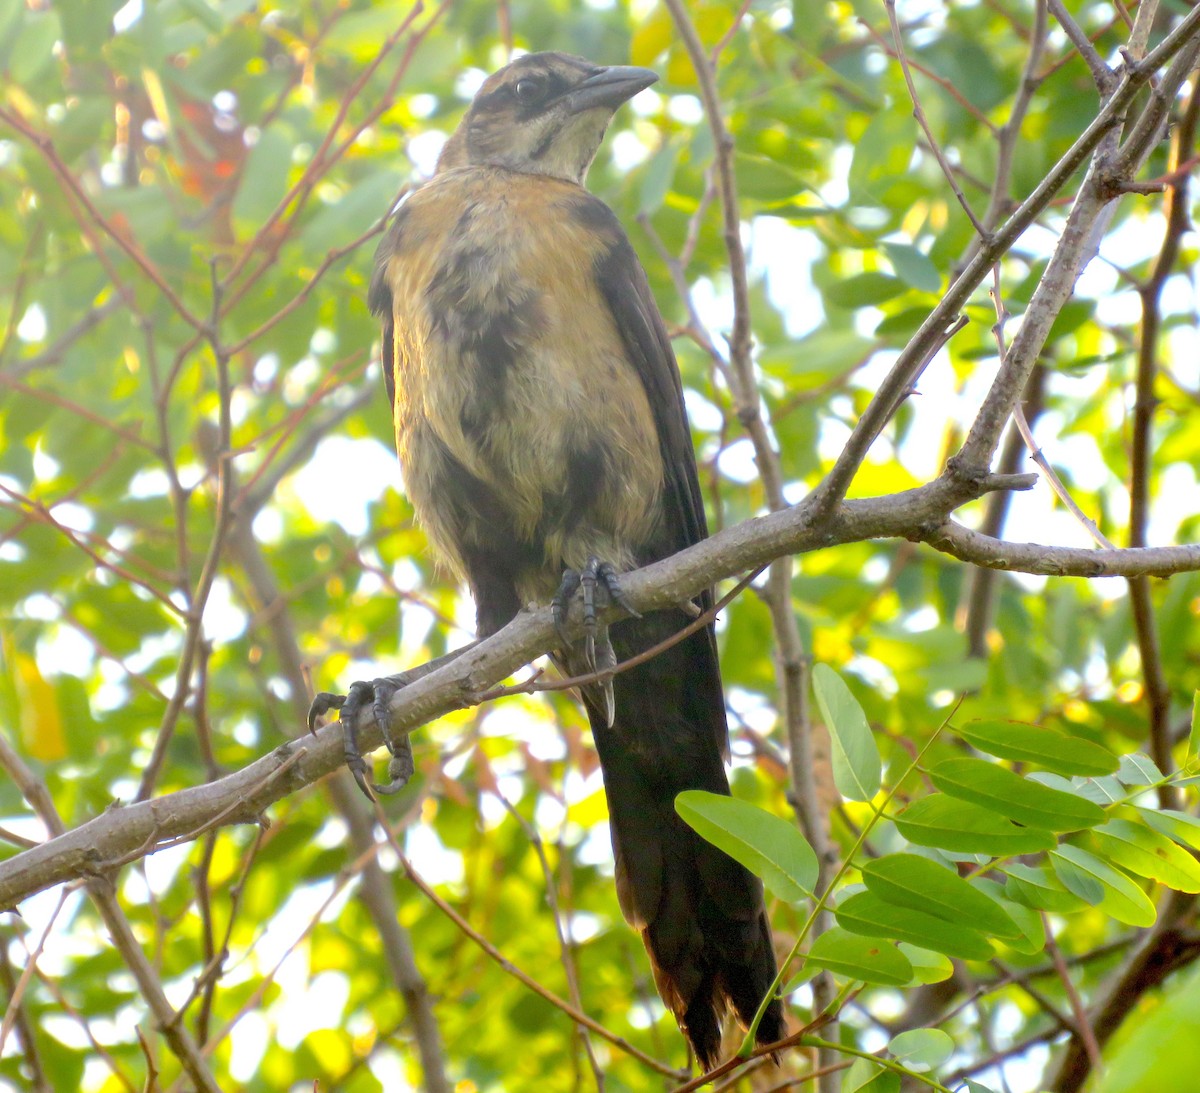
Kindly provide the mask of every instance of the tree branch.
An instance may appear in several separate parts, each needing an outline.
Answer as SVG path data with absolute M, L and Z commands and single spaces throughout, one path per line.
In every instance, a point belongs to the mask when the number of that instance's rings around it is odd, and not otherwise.
M 1117 87 L 1092 122 L 1022 204 L 977 252 L 900 354 L 855 427 L 833 468 L 816 490 L 822 513 L 833 509 L 843 497 L 869 449 L 920 372 L 932 349 L 945 336 L 962 308 L 996 262 L 1010 248 L 1114 128 L 1139 91 L 1157 70 L 1190 44 L 1194 49 L 1200 28 L 1200 7 L 1193 9 L 1139 65 L 1124 69 Z M 989 451 L 1008 417 L 1008 409 L 1024 385 L 1023 379 L 1011 392 L 1008 385 L 997 395 L 983 420 L 975 422 L 979 435 L 969 453 L 973 469 Z
M 818 519 L 818 503 L 812 496 L 793 508 L 739 523 L 672 557 L 623 577 L 623 587 L 633 606 L 641 612 L 674 607 L 718 581 L 767 563 L 786 553 L 800 553 L 866 539 L 902 537 L 925 543 L 979 565 L 1032 573 L 1087 577 L 1169 574 L 1200 569 L 1200 545 L 1099 551 L 997 542 L 946 520 L 947 511 L 996 489 L 1029 488 L 1035 478 L 1028 476 L 990 476 L 966 482 L 947 477 L 902 494 L 844 502 L 836 514 Z M 108 868 L 114 861 L 133 860 L 163 846 L 194 838 L 220 817 L 220 824 L 257 822 L 269 805 L 340 769 L 344 761 L 340 726 L 335 724 L 294 742 L 285 743 L 252 764 L 219 780 L 128 806 L 117 805 L 83 825 L 0 863 L 0 907 L 10 908 L 37 891 Z M 449 712 L 471 706 L 493 685 L 559 643 L 549 607 L 524 611 L 497 634 L 439 662 L 435 670 L 412 669 L 401 676 L 411 681 L 397 693 L 390 706 L 392 733 L 406 733 Z M 378 748 L 383 740 L 367 710 L 357 725 L 364 750 Z

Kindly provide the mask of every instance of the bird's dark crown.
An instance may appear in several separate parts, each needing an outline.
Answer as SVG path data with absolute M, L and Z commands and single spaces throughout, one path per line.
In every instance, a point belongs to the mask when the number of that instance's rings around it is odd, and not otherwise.
M 613 112 L 624 102 L 658 79 L 651 70 L 622 66 L 602 67 L 579 57 L 554 51 L 524 55 L 485 79 L 466 114 L 439 160 L 438 171 L 465 166 L 497 166 L 526 173 L 543 174 L 581 183 L 597 151 Z

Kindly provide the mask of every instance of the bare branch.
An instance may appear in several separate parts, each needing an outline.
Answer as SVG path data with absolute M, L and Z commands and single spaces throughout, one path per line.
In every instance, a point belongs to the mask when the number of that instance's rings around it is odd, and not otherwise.
M 899 356 L 854 429 L 850 441 L 817 491 L 822 511 L 829 511 L 843 498 L 869 446 L 883 429 L 895 406 L 911 386 L 933 346 L 951 326 L 959 312 L 996 262 L 1017 240 L 1119 122 L 1125 110 L 1155 71 L 1190 44 L 1194 47 L 1200 24 L 1200 8 L 1192 9 L 1136 69 L 1125 69 L 1117 87 L 1089 126 L 1028 197 L 969 262 Z M 1003 407 L 999 422 L 987 421 L 986 437 L 997 436 L 1008 416 L 1008 409 L 1024 385 L 1022 381 L 1011 394 L 1004 392 Z M 976 446 L 990 451 L 991 441 Z M 972 457 L 985 453 L 972 450 Z
M 968 482 L 946 479 L 898 495 L 845 502 L 834 516 L 815 519 L 817 508 L 812 497 L 793 508 L 737 524 L 666 560 L 627 575 L 622 584 L 630 601 L 639 612 L 668 608 L 745 569 L 767 564 L 784 553 L 798 553 L 870 538 L 901 537 L 921 541 L 975 564 L 1030 573 L 1089 577 L 1169 574 L 1200 569 L 1200 545 L 1096 551 L 999 542 L 945 520 L 945 510 L 996 489 L 1029 488 L 1034 476 L 994 476 Z M 0 863 L 0 907 L 8 907 L 49 886 L 89 874 L 99 860 L 115 860 L 145 847 L 144 852 L 198 830 L 220 812 L 224 823 L 255 822 L 272 803 L 341 768 L 343 760 L 341 728 L 333 724 L 300 741 L 285 744 L 245 768 L 216 781 L 129 806 L 110 809 L 92 821 Z M 399 677 L 408 681 L 391 702 L 392 733 L 404 733 L 470 703 L 472 699 L 558 643 L 550 609 L 526 610 L 494 636 L 438 661 L 434 670 L 415 669 Z M 375 749 L 383 742 L 368 709 L 357 726 L 364 749 Z
M 1049 8 L 1079 54 L 1088 66 L 1098 90 L 1102 96 L 1107 95 L 1115 85 L 1118 78 L 1116 73 L 1105 63 L 1096 50 L 1091 40 L 1078 24 L 1068 10 L 1062 0 L 1048 0 Z

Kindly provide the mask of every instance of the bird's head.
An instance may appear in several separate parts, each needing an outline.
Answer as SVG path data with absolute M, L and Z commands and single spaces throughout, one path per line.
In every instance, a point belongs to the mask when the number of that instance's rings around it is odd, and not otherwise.
M 498 166 L 525 173 L 541 174 L 582 183 L 614 112 L 622 104 L 659 78 L 649 69 L 625 66 L 604 67 L 564 53 L 544 52 L 522 56 L 486 79 L 439 159 L 437 171 L 466 166 Z

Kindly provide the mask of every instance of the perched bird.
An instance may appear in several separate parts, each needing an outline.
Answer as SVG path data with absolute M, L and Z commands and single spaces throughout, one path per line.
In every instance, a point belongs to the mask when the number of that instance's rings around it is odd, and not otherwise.
M 575 591 L 582 587 L 585 637 L 573 642 L 564 637 L 556 660 L 573 675 L 611 668 L 668 638 L 691 621 L 684 607 L 599 625 L 596 608 L 622 600 L 618 574 L 671 555 L 706 536 L 706 521 L 676 361 L 644 272 L 614 213 L 582 186 L 615 109 L 658 78 L 646 68 L 599 66 L 559 52 L 525 55 L 486 79 L 440 157 L 435 175 L 400 207 L 378 250 L 368 303 L 382 319 L 383 368 L 407 491 L 437 553 L 474 593 L 479 637 L 497 632 L 528 602 L 553 600 L 560 622 Z M 712 623 L 656 656 L 583 691 L 605 779 L 621 911 L 644 938 L 660 993 L 706 1069 L 718 1061 L 721 1017 L 730 1007 L 743 1025 L 749 1023 L 777 973 L 760 881 L 685 825 L 673 810 L 676 794 L 695 787 L 726 795 L 727 722 Z M 385 726 L 388 681 L 354 685 L 348 696 L 318 696 L 320 712 L 341 705 L 344 724 L 372 703 Z M 781 1005 L 773 999 L 757 1032 L 760 1042 L 773 1042 L 785 1034 Z M 350 738 L 347 757 L 365 789 L 364 766 Z

